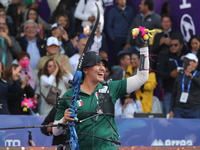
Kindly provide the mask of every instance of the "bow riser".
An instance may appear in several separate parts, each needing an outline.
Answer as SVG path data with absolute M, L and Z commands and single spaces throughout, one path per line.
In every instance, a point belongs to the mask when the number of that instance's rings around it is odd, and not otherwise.
M 74 77 L 72 81 L 72 85 L 74 88 L 73 98 L 70 105 L 69 111 L 71 111 L 72 112 L 70 116 L 76 120 L 74 121 L 78 121 L 76 113 L 77 111 L 77 100 L 79 99 L 78 95 L 80 90 L 80 86 L 82 78 L 82 71 L 81 71 L 83 59 L 84 59 L 84 53 L 86 53 L 88 49 L 89 45 L 90 47 L 90 41 L 91 43 L 94 34 L 98 25 L 100 17 L 100 14 L 98 5 L 95 2 L 95 4 L 97 8 L 97 18 L 94 26 L 91 32 L 87 42 L 85 46 L 82 54 L 79 60 L 78 67 L 77 65 L 77 70 Z M 69 121 L 70 139 L 69 143 L 70 145 L 71 150 L 79 150 L 78 140 L 78 136 L 77 135 L 75 125 L 76 127 L 76 122 L 70 121 Z

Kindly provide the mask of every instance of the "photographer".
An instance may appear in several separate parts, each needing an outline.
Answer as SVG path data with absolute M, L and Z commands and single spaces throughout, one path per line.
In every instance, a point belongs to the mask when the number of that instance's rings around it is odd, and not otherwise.
M 175 82 L 171 98 L 170 113 L 170 118 L 200 118 L 200 87 L 199 89 L 200 83 L 200 74 L 196 69 L 196 68 L 198 64 L 198 59 L 196 55 L 192 53 L 188 53 L 188 54 L 182 57 L 183 62 L 184 66 L 184 73 L 179 75 L 176 79 Z

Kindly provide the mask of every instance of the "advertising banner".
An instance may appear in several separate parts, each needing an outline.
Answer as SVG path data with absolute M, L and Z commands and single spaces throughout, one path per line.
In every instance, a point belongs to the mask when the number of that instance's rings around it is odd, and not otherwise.
M 198 0 L 170 0 L 170 8 L 173 20 L 173 25 L 175 29 L 181 31 L 183 35 L 186 42 L 188 42 L 191 36 L 192 35 L 196 34 L 200 35 L 200 27 L 199 29 L 200 24 L 199 20 L 200 18 L 199 13 L 200 15 L 200 8 L 199 10 L 200 1 Z
M 116 118 L 117 123 L 120 136 L 120 140 L 122 144 L 121 146 L 200 146 L 200 119 L 174 119 L 152 118 L 127 118 L 129 119 L 121 118 Z M 41 133 L 40 128 L 23 128 L 25 129 L 20 129 L 0 130 L 0 147 L 5 146 L 28 146 L 28 136 L 29 132 L 27 131 L 32 131 L 32 140 L 35 142 L 36 146 L 51 146 L 53 136 L 47 136 Z M 43 121 L 45 116 L 35 116 L 1 115 L 0 118 L 2 120 L 0 124 L 0 128 L 18 127 L 39 126 Z

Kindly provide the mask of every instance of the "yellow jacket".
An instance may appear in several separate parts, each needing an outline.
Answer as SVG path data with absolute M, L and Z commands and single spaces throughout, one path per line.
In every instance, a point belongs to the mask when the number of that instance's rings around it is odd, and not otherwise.
M 131 66 L 133 65 L 129 65 L 124 76 L 124 78 L 127 78 L 132 76 L 136 74 L 137 69 L 135 69 Z
M 152 105 L 153 99 L 154 89 L 155 89 L 157 84 L 156 80 L 156 76 L 154 72 L 150 72 L 152 73 L 149 73 L 149 77 L 147 82 L 138 90 L 135 91 L 136 96 L 137 100 L 139 100 L 142 104 L 142 112 L 145 113 L 150 113 L 152 110 Z
M 50 55 L 47 51 L 47 55 L 42 57 L 42 59 L 41 57 L 38 63 L 37 68 L 39 70 L 40 70 L 44 67 L 45 63 L 50 59 L 55 59 L 59 64 L 60 65 L 64 65 L 67 70 L 71 73 L 71 68 L 68 56 L 60 54 L 59 53 L 58 51 L 57 53 Z

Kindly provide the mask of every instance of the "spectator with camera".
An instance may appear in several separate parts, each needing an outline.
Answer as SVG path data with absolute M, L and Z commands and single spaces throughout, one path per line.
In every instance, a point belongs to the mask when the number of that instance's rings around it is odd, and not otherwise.
M 173 90 L 171 98 L 170 113 L 170 118 L 200 118 L 200 87 L 199 89 L 200 83 L 200 74 L 196 69 L 196 68 L 198 64 L 198 59 L 196 55 L 192 53 L 188 53 L 188 54 L 180 58 L 183 60 L 184 71 L 183 69 L 183 74 L 179 74 L 175 81 Z
M 181 33 L 172 29 L 172 19 L 170 15 L 171 14 L 163 14 L 161 17 L 161 22 L 162 30 L 164 30 L 160 33 L 158 33 L 155 35 L 154 42 L 152 48 L 152 53 L 157 54 L 165 54 L 169 51 L 171 38 L 172 36 L 176 36 L 181 38 L 182 40 L 183 38 L 183 37 Z
M 75 50 L 73 46 L 70 45 L 72 44 L 70 39 L 69 39 L 67 31 L 66 31 L 62 25 L 63 24 L 58 23 L 54 23 L 51 27 L 52 30 L 51 31 L 52 36 L 57 38 L 59 43 L 60 53 L 60 54 L 64 54 L 68 56 L 69 57 L 70 57 L 75 54 Z
M 166 55 L 162 54 L 159 55 L 157 63 L 157 76 L 161 78 L 162 80 L 162 87 L 164 91 L 163 106 L 163 112 L 167 114 L 168 114 L 170 109 L 170 101 L 172 90 L 172 88 L 174 84 L 175 79 L 181 72 L 182 68 L 182 64 L 181 55 L 182 57 L 185 53 L 182 51 L 183 45 L 183 40 L 178 37 L 171 37 L 170 44 L 170 48 L 169 52 Z

